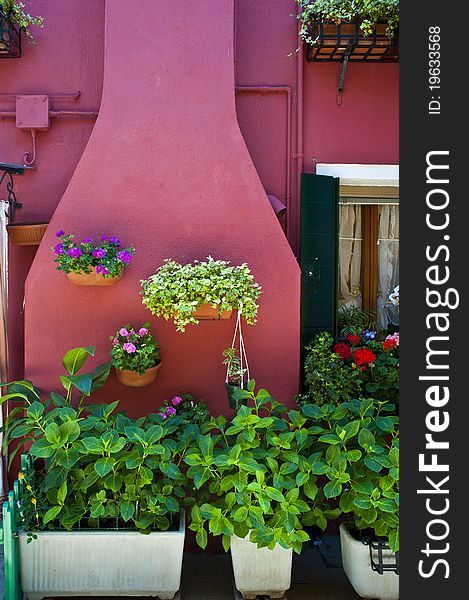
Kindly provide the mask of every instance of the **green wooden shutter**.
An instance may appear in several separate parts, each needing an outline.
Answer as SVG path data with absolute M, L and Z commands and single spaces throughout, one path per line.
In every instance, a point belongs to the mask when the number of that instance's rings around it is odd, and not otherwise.
M 328 331 L 336 336 L 338 271 L 338 216 L 339 178 L 323 175 L 302 174 L 301 185 L 301 257 L 300 261 L 302 277 L 301 282 L 301 336 L 302 356 L 304 356 L 304 348 L 319 331 Z

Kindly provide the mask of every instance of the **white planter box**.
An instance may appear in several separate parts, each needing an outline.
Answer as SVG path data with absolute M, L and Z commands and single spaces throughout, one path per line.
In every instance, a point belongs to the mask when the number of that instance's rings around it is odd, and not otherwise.
M 236 589 L 240 592 L 245 600 L 253 600 L 258 595 L 265 595 L 274 598 L 282 598 L 291 585 L 292 549 L 286 550 L 276 544 L 274 551 L 267 548 L 257 548 L 257 545 L 249 541 L 249 536 L 243 539 L 233 535 L 230 545 Z
M 46 597 L 87 596 L 156 596 L 163 600 L 172 600 L 179 589 L 180 584 L 185 533 L 185 518 L 182 512 L 179 531 L 155 532 L 145 535 L 135 531 L 47 531 L 38 533 L 38 539 L 27 542 L 27 534 L 21 533 L 19 539 L 22 589 L 30 600 L 39 600 Z
M 372 570 L 370 558 L 369 547 L 352 537 L 344 523 L 340 524 L 340 536 L 343 568 L 351 584 L 355 590 L 361 597 L 369 599 L 386 600 L 398 600 L 399 596 L 399 576 L 395 573 L 391 571 L 385 572 L 382 575 Z M 386 562 L 395 562 L 395 554 L 390 550 L 383 550 L 383 560 Z M 376 563 L 377 561 L 377 552 L 373 551 L 376 553 Z

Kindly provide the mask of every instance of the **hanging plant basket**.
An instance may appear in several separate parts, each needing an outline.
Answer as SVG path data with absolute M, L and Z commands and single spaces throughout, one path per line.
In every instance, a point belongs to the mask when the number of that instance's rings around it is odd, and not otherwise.
M 13 23 L 9 15 L 4 13 L 0 7 L 0 58 L 17 58 L 21 57 L 21 29 Z
M 12 244 L 22 246 L 39 245 L 44 235 L 48 225 L 48 222 L 41 222 L 37 223 L 10 223 L 6 226 L 9 238 Z
M 144 387 L 149 385 L 155 381 L 158 372 L 160 368 L 162 363 L 160 362 L 152 367 L 148 369 L 142 374 L 136 373 L 138 372 L 128 370 L 116 369 L 117 377 L 120 383 L 127 386 L 134 387 Z
M 113 277 L 105 277 L 101 274 L 96 272 L 95 266 L 90 273 L 81 272 L 79 273 L 75 273 L 73 272 L 67 273 L 67 277 L 70 282 L 75 285 L 80 286 L 111 286 L 115 284 L 122 278 L 123 274 L 123 269 L 117 276 Z
M 231 318 L 233 310 L 221 311 L 217 308 L 212 307 L 209 303 L 199 305 L 193 315 L 197 320 L 223 320 Z
M 308 28 L 313 42 L 307 45 L 307 61 L 312 62 L 318 61 L 325 62 L 342 62 L 347 55 L 349 61 L 399 62 L 399 47 L 398 32 L 391 38 L 387 35 L 388 24 L 384 22 L 378 22 L 371 34 L 366 36 L 361 32 L 361 20 L 350 21 L 352 22 L 326 23 L 319 21 L 313 21 Z

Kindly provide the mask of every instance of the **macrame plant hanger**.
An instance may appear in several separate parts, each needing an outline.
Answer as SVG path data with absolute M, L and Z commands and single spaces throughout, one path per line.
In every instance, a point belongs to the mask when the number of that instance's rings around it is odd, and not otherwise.
M 237 316 L 234 334 L 231 346 L 231 348 L 236 349 L 236 339 L 239 335 L 239 345 L 240 367 L 241 373 L 245 368 L 247 377 L 246 384 L 250 379 L 250 374 L 248 362 L 244 342 L 242 331 L 241 316 L 242 318 L 242 305 L 240 305 Z M 245 374 L 243 374 L 241 378 L 240 386 L 243 390 L 245 388 L 244 381 Z M 225 383 L 228 384 L 229 380 L 228 374 L 229 372 L 229 363 L 227 366 Z

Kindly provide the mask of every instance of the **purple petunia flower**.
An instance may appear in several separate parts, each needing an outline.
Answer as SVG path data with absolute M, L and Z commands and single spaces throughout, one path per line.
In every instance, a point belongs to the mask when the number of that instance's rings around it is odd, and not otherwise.
M 62 229 L 61 229 L 57 231 L 55 235 L 57 236 L 55 237 L 62 237 L 65 233 L 66 232 Z
M 110 237 L 109 240 L 110 243 L 119 246 L 121 245 L 119 238 L 115 237 Z
M 79 248 L 73 247 L 74 248 L 70 248 L 67 252 L 67 254 L 73 258 L 76 258 L 80 257 L 83 253 Z
M 166 411 L 166 414 L 169 415 L 175 415 L 177 411 L 176 410 L 174 407 L 170 406 L 169 406 Z
M 175 396 L 171 401 L 174 406 L 176 406 L 182 402 L 183 401 L 181 397 L 179 396 Z
M 97 248 L 92 252 L 92 256 L 99 258 L 103 258 L 106 254 L 106 250 L 105 250 L 101 248 Z
M 100 263 L 96 268 L 96 273 L 105 275 L 109 273 L 109 270 L 102 265 Z
M 92 238 L 88 237 L 87 237 L 82 240 L 81 241 L 82 244 L 91 243 L 93 242 Z
M 100 241 L 104 241 L 108 239 L 108 236 L 104 235 L 103 235 L 100 237 Z
M 54 252 L 56 255 L 60 255 L 64 254 L 64 251 L 63 244 L 57 244 L 54 248 Z
M 377 335 L 377 333 L 376 331 L 368 330 L 364 330 L 363 332 L 362 330 L 362 335 L 365 340 L 370 341 L 375 339 Z
M 124 337 L 128 337 L 130 335 L 127 329 L 125 328 L 121 328 L 119 331 L 119 335 L 123 336 Z
M 128 264 L 130 261 L 132 257 L 132 254 L 128 251 L 122 251 L 117 254 L 117 259 L 122 262 L 126 264 Z
M 164 421 L 167 417 L 168 416 L 164 413 L 158 413 L 158 415 L 162 417 L 162 418 Z
M 148 329 L 143 327 L 139 329 L 138 334 L 140 337 L 144 337 L 148 332 Z
M 128 354 L 136 352 L 136 348 L 134 344 L 128 342 L 123 344 L 123 348 Z

